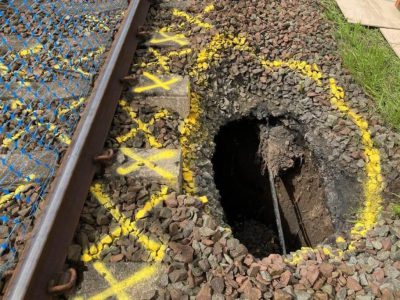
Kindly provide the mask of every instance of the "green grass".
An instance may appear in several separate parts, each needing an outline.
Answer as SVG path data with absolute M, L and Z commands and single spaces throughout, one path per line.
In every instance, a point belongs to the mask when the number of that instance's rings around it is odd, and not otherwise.
M 376 107 L 387 122 L 400 131 L 400 60 L 391 48 L 378 29 L 365 27 L 361 25 L 348 23 L 337 6 L 335 0 L 321 0 L 321 3 L 325 9 L 325 17 L 334 24 L 336 30 L 334 34 L 337 41 L 339 50 L 345 67 L 349 70 L 357 82 L 363 87 L 365 91 L 376 103 Z
M 392 210 L 395 215 L 399 217 L 400 217 L 400 204 L 395 204 L 392 206 Z

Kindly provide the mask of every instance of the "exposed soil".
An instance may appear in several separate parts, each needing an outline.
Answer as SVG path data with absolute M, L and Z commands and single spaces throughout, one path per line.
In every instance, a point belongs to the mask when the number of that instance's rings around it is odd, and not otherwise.
M 257 120 L 247 119 L 243 119 L 229 123 L 222 127 L 215 140 L 216 144 L 216 149 L 213 161 L 215 176 L 215 182 L 221 196 L 221 203 L 226 215 L 226 221 L 232 228 L 234 236 L 240 240 L 254 256 L 261 258 L 270 254 L 281 252 L 273 207 L 270 183 L 268 177 L 268 168 L 270 168 L 276 179 L 274 183 L 276 187 L 286 245 L 288 251 L 294 251 L 304 246 L 314 246 L 321 242 L 334 232 L 330 216 L 326 204 L 325 188 L 317 167 L 309 150 L 305 148 L 303 140 L 299 134 L 286 128 L 281 125 L 273 127 L 261 124 Z

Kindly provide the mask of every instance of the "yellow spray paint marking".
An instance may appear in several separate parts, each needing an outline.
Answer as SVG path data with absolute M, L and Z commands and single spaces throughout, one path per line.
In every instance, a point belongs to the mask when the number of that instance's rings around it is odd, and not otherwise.
M 270 61 L 264 59 L 260 59 L 261 64 L 265 67 L 270 68 L 282 68 L 286 67 L 294 71 L 298 71 L 302 73 L 303 75 L 312 79 L 318 83 L 319 84 L 321 84 L 322 73 L 319 70 L 318 66 L 315 64 L 311 65 L 304 61 L 298 61 L 294 60 L 284 61 L 280 60 Z
M 368 123 L 363 118 L 348 107 L 344 101 L 344 97 L 345 97 L 343 88 L 337 86 L 334 79 L 330 79 L 331 104 L 341 112 L 346 114 L 357 126 L 361 133 L 361 141 L 364 148 L 364 153 L 367 159 L 365 164 L 366 180 L 364 183 L 364 194 L 365 198 L 363 210 L 351 231 L 352 237 L 365 236 L 368 230 L 372 229 L 376 222 L 381 209 L 381 205 L 382 201 L 381 192 L 383 188 L 383 181 L 381 173 L 380 156 L 379 150 L 374 147 L 370 132 L 368 128 Z
M 5 75 L 9 73 L 10 71 L 10 69 L 5 65 L 1 63 L 0 64 L 0 75 L 4 76 Z
M 209 4 L 211 5 L 207 5 L 204 9 L 203 12 L 206 13 L 210 12 L 214 10 L 215 10 L 215 8 L 213 4 Z
M 88 20 L 98 24 L 99 28 L 104 30 L 105 32 L 109 32 L 110 30 L 110 28 L 106 25 L 105 24 L 103 21 L 92 15 L 85 15 L 85 18 Z
M 19 54 L 21 57 L 25 57 L 31 55 L 39 53 L 43 48 L 43 45 L 41 44 L 37 44 L 29 48 L 20 50 L 19 53 Z
M 173 158 L 176 154 L 174 150 L 166 149 L 161 152 L 157 154 L 152 155 L 145 158 L 138 155 L 132 149 L 128 148 L 120 148 L 120 151 L 126 156 L 136 161 L 126 167 L 121 166 L 116 169 L 117 173 L 123 176 L 133 172 L 137 170 L 141 167 L 144 166 L 158 174 L 164 178 L 171 182 L 175 182 L 176 178 L 173 174 L 166 170 L 160 167 L 155 164 L 156 161 L 160 161 L 169 159 Z
M 22 129 L 21 129 L 14 134 L 11 138 L 4 138 L 4 139 L 0 147 L 1 148 L 10 148 L 10 146 L 13 142 L 18 140 L 22 136 L 27 133 L 25 129 L 26 128 Z M 57 139 L 68 146 L 71 142 L 71 141 L 70 137 L 66 134 L 61 132 L 57 134 Z M 36 127 L 38 128 L 47 125 L 44 123 L 38 122 L 37 126 L 31 125 L 29 128 L 29 132 L 33 132 Z M 47 132 L 52 132 L 57 128 L 54 124 L 50 124 L 50 125 Z M 35 117 L 31 117 L 32 120 L 35 120 Z
M 128 104 L 125 100 L 120 100 L 119 103 L 123 110 L 127 112 L 133 122 L 137 124 L 138 128 L 133 128 L 127 133 L 116 137 L 117 143 L 122 143 L 130 139 L 135 137 L 138 131 L 143 132 L 151 147 L 154 148 L 161 148 L 162 146 L 151 133 L 148 127 L 154 124 L 158 120 L 169 116 L 168 111 L 164 109 L 153 115 L 153 116 L 148 123 L 144 123 L 138 118 L 136 118 L 136 114 Z
M 191 101 L 191 106 L 189 116 L 184 120 L 183 125 L 179 130 L 181 135 L 180 136 L 180 143 L 182 150 L 182 155 L 183 161 L 182 166 L 183 188 L 187 193 L 193 193 L 196 191 L 193 173 L 190 168 L 190 162 L 194 159 L 192 146 L 189 140 L 200 128 L 199 120 L 201 111 L 200 108 L 200 98 L 198 94 L 192 92 L 190 96 Z
M 154 83 L 146 86 L 133 88 L 135 89 L 132 90 L 136 93 L 141 93 L 150 90 L 158 88 L 161 88 L 168 91 L 172 88 L 169 86 L 180 81 L 181 79 L 177 77 L 172 78 L 166 81 L 163 81 L 154 75 L 151 74 L 147 72 L 144 72 L 143 75 Z
M 71 111 L 72 110 L 77 108 L 83 104 L 85 102 L 86 98 L 82 97 L 79 100 L 75 101 L 74 101 L 70 104 L 69 108 L 61 109 L 58 110 L 58 114 L 60 115 L 64 115 Z
M 213 36 L 213 37 L 209 45 L 200 51 L 197 58 L 197 64 L 190 70 L 189 75 L 193 77 L 199 77 L 201 72 L 204 72 L 210 68 L 210 63 L 214 60 L 218 60 L 222 57 L 218 52 L 226 49 L 231 48 L 235 50 L 245 51 L 249 51 L 249 46 L 247 45 L 245 37 L 241 36 L 236 37 L 232 35 L 217 34 Z M 202 84 L 206 81 L 205 76 L 198 78 L 197 84 Z
M 180 17 L 184 18 L 188 23 L 193 24 L 200 27 L 207 29 L 209 29 L 213 28 L 213 25 L 209 23 L 205 22 L 204 23 L 201 19 L 202 15 L 197 16 L 193 17 L 186 13 L 177 9 L 173 9 L 173 13 L 172 11 L 173 16 Z
M 287 258 L 286 257 L 285 262 L 292 265 L 297 265 L 304 260 L 304 256 L 305 258 L 311 254 L 315 254 L 314 255 L 321 251 L 324 255 L 334 259 L 336 258 L 340 258 L 343 256 L 344 252 L 343 250 L 337 249 L 333 249 L 329 247 L 319 246 L 318 246 L 314 248 L 308 247 L 303 247 L 295 252 L 291 254 L 291 258 Z
M 363 211 L 351 232 L 353 239 L 361 236 L 365 236 L 366 232 L 374 226 L 381 208 L 381 193 L 383 186 L 383 182 L 381 172 L 380 157 L 379 150 L 374 148 L 367 121 L 348 107 L 344 100 L 344 90 L 340 87 L 336 86 L 334 79 L 329 79 L 329 89 L 331 93 L 331 104 L 341 112 L 346 114 L 357 126 L 361 133 L 361 140 L 367 160 L 365 167 L 366 176 L 366 180 L 364 184 L 364 190 L 365 198 Z M 241 51 L 245 51 L 255 58 L 266 68 L 288 68 L 314 80 L 318 85 L 322 85 L 322 74 L 316 64 L 309 64 L 304 61 L 297 61 L 293 60 L 285 61 L 280 60 L 270 61 L 260 58 L 256 55 L 254 50 L 249 47 L 244 37 L 237 37 L 218 35 L 217 33 L 213 38 L 209 45 L 205 48 L 201 50 L 198 56 L 197 63 L 193 68 L 189 74 L 193 77 L 199 77 L 198 83 L 205 83 L 205 78 L 199 78 L 200 73 L 208 69 L 213 60 L 221 58 L 217 52 L 223 49 L 232 48 Z M 354 245 L 350 243 L 349 250 L 354 249 Z M 189 178 L 193 175 L 189 173 L 185 175 Z
M 182 57 L 186 55 L 191 53 L 193 51 L 189 48 L 180 50 L 181 51 L 173 51 L 169 52 L 165 55 L 160 54 L 160 52 L 155 49 L 150 47 L 148 50 L 157 60 L 156 62 L 152 62 L 148 63 L 142 62 L 139 66 L 143 68 L 149 67 L 155 65 L 159 66 L 165 71 L 169 72 L 170 70 L 168 63 L 169 63 L 171 57 Z
M 156 261 L 160 261 L 163 259 L 166 246 L 156 242 L 140 232 L 135 223 L 126 218 L 112 202 L 109 196 L 104 193 L 102 185 L 99 182 L 91 186 L 90 190 L 92 194 L 99 202 L 112 216 L 120 225 L 120 227 L 118 227 L 111 232 L 111 236 L 109 235 L 104 236 L 98 243 L 90 246 L 84 252 L 81 258 L 83 262 L 88 262 L 94 259 L 98 259 L 105 246 L 110 244 L 121 236 L 130 234 L 136 238 L 150 254 L 151 258 Z M 149 201 L 146 202 L 143 208 L 137 211 L 134 217 L 135 221 L 144 217 L 156 206 L 166 199 L 168 188 L 169 187 L 163 186 L 160 192 L 151 196 Z
M 185 46 L 189 44 L 189 42 L 186 37 L 182 34 L 177 34 L 162 32 L 158 32 L 159 35 L 161 35 L 161 38 L 153 38 L 148 42 L 151 44 L 162 44 L 168 42 L 172 42 L 177 44 L 180 46 Z
M 12 142 L 17 140 L 27 131 L 24 129 L 22 129 L 18 131 L 10 138 L 5 138 L 2 143 L 1 147 L 8 148 L 9 148 Z M 58 109 L 58 114 L 60 115 L 64 115 L 71 111 L 71 110 L 76 108 L 83 104 L 86 99 L 86 98 L 81 97 L 78 101 L 73 101 L 69 108 L 62 109 Z M 61 132 L 57 135 L 57 139 L 63 143 L 67 145 L 70 145 L 71 141 L 70 137 L 66 134 Z M 13 109 L 13 105 L 18 106 L 22 106 L 22 103 L 18 100 L 13 100 L 11 106 Z M 50 124 L 48 131 L 48 132 L 52 132 L 53 131 L 57 128 L 54 124 Z M 47 124 L 43 123 L 42 123 L 38 122 L 37 127 L 45 126 Z M 29 131 L 33 131 L 36 127 L 33 125 L 29 127 Z M 32 120 L 36 120 L 36 119 L 33 115 L 31 118 Z M 21 120 L 18 118 L 16 118 L 16 122 L 17 121 Z M 30 110 L 25 110 L 28 111 L 32 111 Z
M 136 284 L 142 281 L 149 279 L 157 274 L 159 270 L 159 265 L 153 265 L 149 266 L 146 266 L 141 269 L 126 279 L 121 281 L 110 284 L 110 287 L 94 296 L 89 298 L 89 300 L 101 300 L 110 299 L 110 297 L 117 296 L 118 299 L 124 299 L 120 297 L 122 292 Z
M 118 284 L 118 280 L 114 278 L 110 271 L 109 271 L 103 263 L 99 262 L 94 262 L 93 265 L 94 269 L 100 274 L 102 275 L 107 282 L 114 293 L 112 294 L 119 300 L 128 300 L 130 299 L 129 295 L 126 294 L 124 290 L 118 290 L 114 289 L 114 286 Z
M 127 101 L 125 100 L 121 100 L 120 99 L 119 104 L 123 109 L 124 110 L 126 111 L 132 120 L 136 119 L 137 115 L 136 114 L 133 110 L 129 105 Z
M 83 62 L 92 60 L 95 58 L 96 58 L 101 55 L 105 52 L 105 47 L 101 46 L 100 46 L 97 50 L 91 51 L 85 54 L 84 54 L 78 58 L 77 58 L 72 62 L 75 64 L 80 63 L 78 62 Z
M 19 107 L 22 107 L 23 105 L 23 103 L 18 99 L 13 99 L 11 102 L 11 109 L 15 110 L 16 109 Z
M 12 192 L 6 195 L 1 196 L 0 199 L 0 208 L 9 201 L 13 199 L 14 199 L 15 196 L 26 191 L 31 187 L 34 185 L 31 183 L 23 183 L 16 187 L 16 189 Z M 29 177 L 31 181 L 37 177 L 33 174 L 30 174 L 28 177 Z

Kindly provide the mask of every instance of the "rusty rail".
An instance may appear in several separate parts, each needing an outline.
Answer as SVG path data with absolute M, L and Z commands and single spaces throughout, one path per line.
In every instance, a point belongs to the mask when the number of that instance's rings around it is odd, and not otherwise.
M 5 294 L 5 299 L 19 300 L 24 299 L 51 299 L 52 295 L 48 293 L 48 283 L 61 271 L 66 258 L 68 246 L 72 240 L 87 193 L 95 172 L 96 166 L 94 158 L 101 154 L 123 87 L 119 79 L 127 74 L 138 42 L 136 35 L 139 26 L 143 24 L 149 7 L 148 0 L 131 0 L 128 10 L 114 41 L 108 57 L 101 71 L 85 110 L 84 114 L 78 125 L 71 144 L 58 171 L 47 198 L 45 208 L 32 233 L 32 238 L 27 244 Z

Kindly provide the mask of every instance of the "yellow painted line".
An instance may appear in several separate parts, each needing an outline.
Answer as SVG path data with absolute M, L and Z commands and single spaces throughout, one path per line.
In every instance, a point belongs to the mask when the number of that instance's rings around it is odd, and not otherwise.
M 349 117 L 358 128 L 361 134 L 361 141 L 364 148 L 364 153 L 367 158 L 365 167 L 366 179 L 364 183 L 364 208 L 357 221 L 351 231 L 352 238 L 356 239 L 360 236 L 365 236 L 366 232 L 372 228 L 376 223 L 377 217 L 381 210 L 383 182 L 381 171 L 380 158 L 379 150 L 374 147 L 370 132 L 368 128 L 368 122 L 361 116 L 348 107 L 344 100 L 344 89 L 336 85 L 335 80 L 331 78 L 329 82 L 328 90 L 330 90 L 332 106 Z M 241 36 L 235 37 L 216 34 L 208 46 L 201 50 L 198 55 L 197 63 L 188 74 L 193 77 L 197 77 L 197 84 L 203 84 L 207 81 L 200 74 L 209 69 L 211 63 L 220 59 L 219 51 L 229 48 L 231 48 L 248 53 L 258 60 L 263 67 L 268 68 L 288 68 L 298 73 L 315 81 L 318 85 L 322 85 L 322 73 L 316 64 L 309 64 L 304 61 L 291 60 L 287 61 L 277 60 L 271 61 L 258 57 L 253 49 L 249 47 L 245 37 Z M 185 175 L 189 180 L 193 177 L 191 173 Z M 355 246 L 350 244 L 350 250 Z
M 103 192 L 103 187 L 99 182 L 91 186 L 90 190 L 92 194 L 99 202 L 113 217 L 121 226 L 113 230 L 110 235 L 105 235 L 95 244 L 90 245 L 88 249 L 85 249 L 81 259 L 84 262 L 88 262 L 94 259 L 98 259 L 103 249 L 121 236 L 130 234 L 136 238 L 150 254 L 151 258 L 156 261 L 161 261 L 164 256 L 166 246 L 159 243 L 151 239 L 139 231 L 135 223 L 126 218 L 112 202 L 109 196 Z M 150 200 L 146 202 L 143 208 L 138 210 L 134 216 L 134 220 L 142 218 L 148 214 L 152 209 L 166 199 L 168 188 L 164 186 L 159 193 L 150 196 Z
M 104 30 L 105 32 L 109 32 L 110 30 L 110 28 L 106 25 L 105 24 L 103 21 L 92 15 L 85 15 L 85 18 L 88 20 L 98 24 L 99 28 Z
M 119 104 L 123 109 L 124 110 L 128 113 L 131 119 L 134 120 L 136 119 L 137 115 L 133 110 L 128 104 L 128 102 L 124 100 L 120 100 L 119 103 Z
M 22 135 L 26 133 L 26 129 L 22 129 L 18 131 L 10 138 L 6 138 L 4 139 L 0 148 L 9 148 L 11 144 L 11 143 L 19 139 Z M 63 143 L 67 145 L 71 144 L 71 140 L 70 138 L 67 134 L 63 133 L 59 133 L 56 138 Z M 46 124 L 42 123 L 39 122 L 36 126 L 32 124 L 29 128 L 29 132 L 33 131 L 36 127 L 40 127 L 45 125 Z M 50 126 L 48 130 L 48 132 L 53 132 L 56 128 L 55 124 L 50 124 Z
M 161 176 L 171 182 L 176 182 L 176 176 L 168 171 L 158 166 L 153 161 L 159 161 L 169 159 L 175 157 L 176 152 L 173 150 L 167 149 L 157 154 L 155 154 L 148 158 L 144 158 L 135 153 L 132 149 L 123 147 L 125 148 L 120 148 L 120 151 L 126 156 L 136 161 L 128 166 L 124 167 L 120 166 L 116 170 L 118 174 L 123 176 L 133 172 L 140 168 L 143 165 Z
M 168 91 L 172 88 L 169 86 L 180 81 L 181 79 L 177 77 L 174 77 L 169 80 L 165 81 L 163 81 L 156 76 L 151 74 L 148 72 L 144 72 L 143 75 L 154 83 L 146 86 L 133 88 L 135 89 L 132 90 L 136 93 L 141 93 L 150 90 L 158 88 L 161 88 Z
M 2 195 L 0 198 L 0 208 L 1 208 L 9 201 L 13 199 L 14 199 L 15 196 L 26 191 L 31 187 L 34 185 L 31 183 L 23 183 L 16 187 L 16 189 L 12 192 L 6 195 Z M 34 175 L 36 174 L 30 174 L 29 176 L 30 180 L 32 180 L 37 177 Z
M 211 5 L 207 5 L 204 9 L 203 12 L 206 13 L 210 12 L 215 10 L 215 8 L 213 4 L 209 4 Z
M 163 32 L 158 32 L 159 36 L 160 34 L 162 38 L 153 38 L 148 42 L 151 44 L 162 44 L 168 42 L 172 42 L 177 44 L 181 46 L 185 46 L 189 44 L 189 42 L 185 36 L 183 35 L 185 34 L 175 34 Z
M 165 149 L 167 150 L 162 150 L 163 152 L 148 156 L 145 159 L 151 163 L 168 159 L 173 158 L 175 155 L 174 151 L 170 149 Z M 134 162 L 136 163 L 132 163 L 129 167 L 126 168 L 126 170 L 130 169 L 129 170 L 127 174 L 131 173 L 137 170 L 142 167 L 143 167 L 143 163 L 141 162 Z M 123 175 L 127 175 L 125 174 L 120 174 Z
M 156 206 L 166 199 L 166 196 L 168 191 L 168 187 L 164 186 L 163 186 L 160 193 L 158 195 L 152 196 L 150 200 L 147 202 L 146 203 L 142 209 L 138 210 L 136 214 L 135 215 L 135 220 L 143 218 L 146 215 Z
M 321 251 L 323 254 L 333 259 L 342 257 L 344 253 L 344 251 L 339 249 L 333 249 L 329 247 L 324 247 L 318 246 L 314 248 L 308 247 L 303 247 L 290 255 L 292 256 L 290 259 L 288 258 L 285 259 L 285 262 L 292 265 L 297 265 L 301 262 L 311 254 L 316 254 Z
M 111 290 L 115 293 L 112 294 L 117 297 L 118 300 L 128 300 L 130 299 L 129 295 L 126 294 L 124 290 L 117 290 L 114 288 L 118 283 L 117 279 L 115 279 L 111 273 L 105 266 L 102 262 L 94 262 L 93 265 L 94 269 L 100 274 L 102 275 L 109 285 Z
M 171 51 L 164 55 L 163 55 L 158 51 L 155 49 L 150 47 L 148 50 L 151 54 L 153 54 L 157 61 L 153 62 L 142 62 L 139 64 L 141 68 L 147 68 L 155 65 L 161 67 L 163 71 L 169 72 L 170 70 L 168 63 L 172 57 L 182 57 L 192 53 L 192 49 L 188 48 L 177 51 Z
M 153 115 L 153 116 L 148 123 L 144 123 L 138 118 L 136 118 L 136 114 L 128 104 L 125 100 L 120 100 L 119 103 L 123 110 L 128 113 L 132 121 L 136 123 L 138 127 L 137 128 L 133 128 L 125 134 L 116 137 L 117 142 L 120 143 L 124 142 L 136 136 L 137 132 L 139 131 L 143 132 L 151 147 L 154 148 L 161 148 L 162 146 L 150 132 L 147 126 L 153 125 L 156 120 L 164 118 L 170 115 L 167 110 L 163 109 L 157 113 Z
M 210 29 L 213 28 L 213 25 L 209 23 L 205 22 L 204 22 L 200 19 L 200 15 L 199 17 L 193 17 L 188 14 L 187 13 L 177 9 L 173 9 L 173 13 L 172 11 L 173 16 L 184 18 L 188 23 L 197 25 L 198 26 L 206 29 Z
M 68 113 L 73 109 L 75 109 L 82 105 L 85 102 L 86 98 L 82 97 L 80 99 L 76 101 L 72 101 L 69 108 L 61 109 L 58 110 L 58 114 L 60 115 L 64 115 Z
M 299 71 L 301 73 L 305 76 L 310 78 L 317 82 L 318 84 L 322 84 L 321 83 L 320 79 L 322 78 L 322 74 L 316 64 L 311 65 L 304 61 L 300 61 L 292 60 L 287 61 L 277 60 L 271 61 L 263 59 L 260 59 L 261 64 L 265 67 L 270 68 L 288 68 L 295 71 Z
M 23 49 L 19 51 L 19 55 L 22 57 L 24 57 L 35 54 L 39 53 L 43 49 L 43 45 L 38 43 L 38 44 L 35 45 L 29 48 Z
M 341 112 L 347 115 L 358 127 L 361 133 L 361 141 L 364 148 L 364 153 L 367 159 L 365 165 L 366 179 L 364 183 L 364 195 L 365 199 L 364 204 L 364 208 L 350 233 L 355 237 L 360 236 L 365 236 L 367 232 L 376 224 L 377 218 L 381 210 L 382 197 L 381 194 L 383 187 L 383 181 L 381 173 L 380 155 L 379 150 L 374 147 L 370 132 L 368 126 L 368 122 L 348 107 L 344 100 L 345 97 L 343 88 L 337 86 L 334 79 L 330 79 L 331 104 Z
M 159 270 L 159 265 L 152 265 L 150 266 L 146 266 L 141 269 L 126 279 L 114 284 L 104 291 L 101 292 L 94 296 L 89 298 L 91 300 L 99 300 L 108 299 L 113 296 L 118 295 L 125 290 L 129 288 L 142 281 L 147 280 L 156 275 Z
M 9 73 L 10 71 L 10 69 L 5 65 L 1 63 L 0 64 L 0 75 L 4 76 L 5 75 Z
M 11 100 L 11 109 L 15 110 L 16 109 L 19 107 L 22 107 L 23 105 L 23 103 L 18 99 L 15 99 Z
M 182 151 L 182 156 L 183 160 L 182 166 L 183 188 L 185 192 L 190 194 L 195 192 L 196 190 L 194 179 L 194 175 L 190 168 L 191 162 L 195 159 L 193 146 L 191 142 L 191 138 L 199 131 L 200 127 L 199 119 L 201 114 L 200 103 L 200 96 L 193 92 L 190 95 L 191 102 L 191 106 L 190 111 L 188 117 L 184 119 L 183 125 L 179 128 L 180 134 L 180 139 L 179 139 Z

